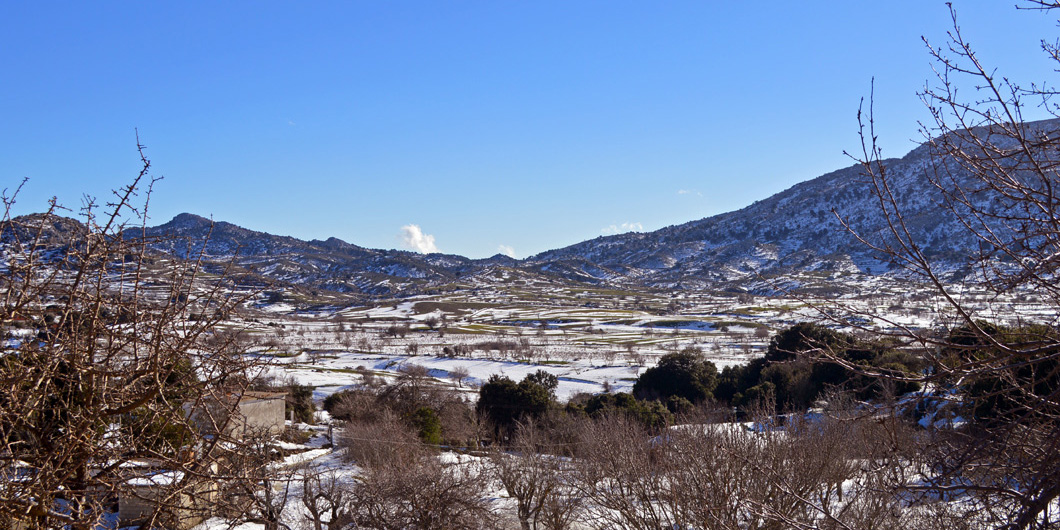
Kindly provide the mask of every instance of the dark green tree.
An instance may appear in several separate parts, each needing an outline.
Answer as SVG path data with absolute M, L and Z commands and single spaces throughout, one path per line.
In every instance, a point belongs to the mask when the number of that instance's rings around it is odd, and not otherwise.
M 478 412 L 488 418 L 496 426 L 498 433 L 511 431 L 523 417 L 540 418 L 555 402 L 554 387 L 548 384 L 555 382 L 555 377 L 540 371 L 529 375 L 517 384 L 508 377 L 495 374 L 480 388 L 479 398 L 476 408 Z M 539 374 L 549 375 L 544 377 Z M 543 378 L 544 384 L 540 382 Z
M 313 392 L 313 387 L 292 381 L 282 390 L 287 393 L 285 404 L 285 411 L 289 416 L 293 416 L 294 421 L 303 423 L 312 424 L 314 420 L 313 416 L 315 411 L 315 407 L 312 400 Z
M 1041 397 L 1060 395 L 1060 360 L 1055 356 L 1039 359 L 1034 355 L 1028 357 L 1028 362 L 1007 366 L 1003 369 L 980 373 L 965 379 L 958 388 L 967 395 L 975 418 L 983 422 L 1022 422 L 1055 421 L 1055 411 L 1042 406 Z M 979 320 L 978 328 L 989 335 L 989 339 L 977 336 L 969 326 L 960 326 L 951 331 L 948 340 L 950 344 L 943 353 L 945 364 L 953 365 L 977 362 L 988 362 L 999 354 L 993 343 L 997 342 L 1014 349 L 1027 349 L 1029 344 L 1060 340 L 1057 331 L 1046 325 L 1026 325 L 1015 327 L 1001 326 Z
M 912 353 L 897 350 L 886 340 L 859 340 L 852 336 L 813 323 L 800 323 L 778 333 L 771 340 L 765 356 L 751 361 L 747 365 L 727 367 L 721 373 L 715 393 L 716 398 L 739 407 L 749 407 L 765 402 L 775 403 L 777 412 L 807 410 L 828 388 L 842 388 L 851 391 L 860 399 L 875 399 L 889 392 L 902 394 L 917 390 L 920 386 L 914 382 L 885 382 L 877 378 L 863 376 L 847 366 L 876 370 L 884 370 L 897 375 L 915 375 L 922 369 L 924 362 Z
M 537 370 L 537 371 L 525 377 L 525 381 L 539 385 L 547 390 L 554 399 L 555 396 L 555 391 L 558 386 L 558 377 L 543 370 Z
M 410 421 L 416 429 L 420 440 L 427 444 L 438 445 L 442 443 L 442 428 L 440 420 L 434 410 L 428 407 L 421 407 L 415 411 Z
M 695 404 L 713 398 L 713 391 L 717 384 L 718 373 L 714 363 L 707 361 L 698 349 L 687 348 L 681 352 L 664 355 L 656 366 L 645 371 L 638 379 L 633 388 L 633 395 L 639 399 L 665 401 L 674 396 L 682 397 Z
M 620 414 L 628 416 L 636 420 L 650 431 L 657 431 L 672 423 L 673 416 L 667 408 L 661 402 L 653 400 L 645 401 L 639 400 L 627 393 L 606 393 L 592 396 L 585 404 L 585 411 L 591 418 L 600 418 L 615 414 Z

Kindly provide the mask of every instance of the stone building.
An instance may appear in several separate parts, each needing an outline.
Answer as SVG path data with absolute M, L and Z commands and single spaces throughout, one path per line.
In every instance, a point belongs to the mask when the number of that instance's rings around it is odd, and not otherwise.
M 186 481 L 183 472 L 152 467 L 145 465 L 131 474 L 119 494 L 119 522 L 122 526 L 141 524 L 161 507 L 162 519 L 156 521 L 156 527 L 186 530 L 195 526 L 211 515 L 218 501 L 218 481 L 210 477 L 218 474 L 217 464 L 213 464 L 212 471 Z M 285 393 L 246 391 L 237 397 L 233 395 L 196 404 L 189 403 L 184 406 L 188 416 L 204 434 L 213 434 L 219 431 L 229 438 L 245 440 L 251 437 L 274 437 L 282 433 L 285 426 Z
M 286 394 L 281 392 L 246 391 L 237 397 L 229 395 L 224 400 L 216 400 L 205 405 L 187 405 L 188 413 L 193 422 L 204 432 L 220 431 L 227 436 L 241 440 L 249 435 L 279 435 L 284 429 Z
M 277 435 L 283 432 L 285 425 L 285 409 L 286 393 L 272 392 L 246 391 L 240 397 L 236 410 L 236 414 L 231 421 L 229 434 L 239 437 L 248 433 L 267 433 L 273 435 Z
M 187 530 L 199 524 L 211 515 L 213 506 L 217 503 L 217 484 L 213 480 L 205 479 L 191 480 L 181 484 L 185 476 L 181 471 L 147 470 L 142 475 L 129 479 L 123 486 L 118 499 L 118 512 L 119 524 L 123 526 L 143 524 L 157 509 L 159 514 L 155 527 L 177 530 Z M 182 485 L 178 492 L 177 485 Z

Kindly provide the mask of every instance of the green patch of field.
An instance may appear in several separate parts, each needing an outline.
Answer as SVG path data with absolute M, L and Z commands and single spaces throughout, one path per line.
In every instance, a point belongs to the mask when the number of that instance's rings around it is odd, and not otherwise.
M 635 298 L 640 297 L 642 300 L 651 297 L 641 293 L 632 291 L 615 289 L 572 288 L 565 290 L 572 295 L 584 296 L 588 295 L 611 299 L 626 297 L 627 298 Z
M 312 358 L 316 360 L 328 360 L 339 359 L 341 356 L 333 353 L 309 353 L 308 355 Z
M 462 316 L 473 311 L 496 307 L 498 305 L 489 303 L 477 302 L 437 301 L 417 302 L 413 307 L 413 313 L 417 315 L 431 313 L 437 311 L 450 314 L 454 314 Z
M 488 334 L 492 332 L 482 329 L 473 329 L 472 326 L 478 326 L 473 324 L 471 325 L 466 325 L 446 328 L 445 332 L 449 334 L 470 335 L 475 335 Z
M 650 321 L 649 324 L 658 328 L 677 328 L 685 325 L 694 324 L 716 325 L 717 323 L 700 319 L 672 319 L 670 320 L 660 320 Z
M 279 351 L 265 350 L 267 351 L 256 352 L 258 355 L 267 356 L 275 358 L 291 358 L 299 356 L 302 352 L 300 351 L 296 352 L 288 351 Z
M 471 323 L 467 324 L 461 324 L 460 326 L 447 328 L 446 333 L 453 333 L 478 334 L 491 333 L 510 333 L 518 335 L 521 329 L 517 327 L 493 324 L 479 323 Z

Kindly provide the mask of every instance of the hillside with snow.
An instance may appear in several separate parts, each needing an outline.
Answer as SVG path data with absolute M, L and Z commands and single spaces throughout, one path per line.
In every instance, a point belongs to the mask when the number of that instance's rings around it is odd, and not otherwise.
M 462 256 L 364 248 L 335 238 L 307 241 L 264 233 L 184 212 L 165 224 L 146 229 L 157 250 L 182 258 L 200 257 L 209 263 L 235 266 L 235 279 L 247 285 L 339 294 L 357 299 L 414 295 L 493 284 L 513 276 L 565 283 L 681 289 L 753 290 L 762 277 L 797 287 L 805 282 L 786 279 L 806 274 L 832 281 L 834 289 L 897 271 L 895 265 L 860 243 L 840 219 L 868 241 L 887 242 L 888 226 L 872 183 L 860 165 L 853 165 L 796 185 L 738 210 L 645 233 L 629 233 L 601 237 L 520 260 L 499 255 L 486 259 L 470 259 Z M 967 172 L 949 160 L 933 155 L 930 144 L 923 144 L 902 157 L 883 161 L 893 196 L 914 241 L 938 267 L 956 277 L 967 272 L 968 261 L 977 255 L 979 243 L 947 208 L 939 184 L 971 188 Z M 1 236 L 10 244 L 42 224 L 38 215 L 14 219 Z M 56 242 L 76 230 L 74 220 L 44 224 Z M 1060 119 L 1026 124 L 1039 132 L 1060 129 Z
M 735 211 L 645 233 L 630 233 L 601 237 L 531 257 L 526 262 L 547 269 L 569 268 L 594 278 L 633 281 L 652 286 L 674 288 L 744 281 L 758 277 L 817 271 L 871 276 L 895 272 L 895 265 L 857 240 L 851 230 L 873 244 L 886 244 L 893 239 L 871 179 L 859 163 L 796 185 L 782 192 Z M 890 191 L 913 240 L 940 269 L 960 274 L 978 253 L 980 243 L 948 208 L 944 190 L 977 188 L 968 171 L 946 158 L 933 155 L 931 146 L 925 143 L 900 158 L 884 160 Z M 1038 132 L 1053 132 L 1060 127 L 1060 120 L 1048 120 L 1024 125 Z M 981 200 L 974 191 L 966 198 L 974 203 Z

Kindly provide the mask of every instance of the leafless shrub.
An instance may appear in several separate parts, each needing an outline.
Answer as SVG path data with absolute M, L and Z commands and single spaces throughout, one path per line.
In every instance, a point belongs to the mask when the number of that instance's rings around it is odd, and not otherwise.
M 490 528 L 494 519 L 490 511 L 481 470 L 471 465 L 442 465 L 433 450 L 421 443 L 414 432 L 400 419 L 388 411 L 379 421 L 348 423 L 339 438 L 339 444 L 346 449 L 346 458 L 363 467 L 365 472 L 356 483 L 342 488 L 342 516 L 328 528 L 364 528 L 383 529 Z
M 370 469 L 393 467 L 402 468 L 412 465 L 424 456 L 427 451 L 414 432 L 397 416 L 387 411 L 382 414 L 380 418 L 374 421 L 356 421 L 347 423 L 338 437 L 337 445 L 345 449 L 345 458 L 363 467 Z
M 587 525 L 594 528 L 895 528 L 908 528 L 912 520 L 889 481 L 898 461 L 892 452 L 879 449 L 880 444 L 861 430 L 876 425 L 856 418 L 795 421 L 782 430 L 768 426 L 748 431 L 743 425 L 719 422 L 718 414 L 701 414 L 684 418 L 691 423 L 676 426 L 653 438 L 638 424 L 619 416 L 585 424 L 576 484 L 585 499 Z
M 409 323 L 396 323 L 390 325 L 383 330 L 383 335 L 387 337 L 399 337 L 404 338 L 409 331 Z
M 350 489 L 349 518 L 353 524 L 342 528 L 369 528 L 383 530 L 396 530 L 413 529 L 432 530 L 436 529 L 475 530 L 493 528 L 495 519 L 490 507 L 480 470 L 471 465 L 444 465 L 435 458 L 422 458 L 403 466 L 391 466 L 371 468 L 359 483 Z
M 329 411 L 332 417 L 342 421 L 365 423 L 371 423 L 379 420 L 384 410 L 377 404 L 378 394 L 370 388 L 354 389 L 345 391 L 328 398 L 335 403 L 329 406 Z
M 463 356 L 470 356 L 472 350 L 469 346 L 462 344 L 455 344 L 442 347 L 442 356 L 452 358 Z
M 317 468 L 306 468 L 298 474 L 302 491 L 300 497 L 300 501 L 305 510 L 300 527 L 306 530 L 327 530 L 344 528 L 353 524 L 349 506 L 351 499 L 350 491 L 352 484 L 341 480 L 335 472 Z
M 235 521 L 245 521 L 262 524 L 266 529 L 275 530 L 283 526 L 288 506 L 294 502 L 292 491 L 296 473 L 294 469 L 275 466 L 278 456 L 273 446 L 274 436 L 266 431 L 260 430 L 246 434 L 239 446 L 225 446 L 220 449 L 223 454 L 218 481 L 221 491 L 211 510 L 212 514 L 224 516 Z
M 358 365 L 354 370 L 361 378 L 361 384 L 368 388 L 373 388 L 378 386 L 382 383 L 378 377 L 373 372 L 362 365 Z
M 581 499 L 571 484 L 570 465 L 566 459 L 549 453 L 549 449 L 554 449 L 545 439 L 546 433 L 532 421 L 520 425 L 510 445 L 505 452 L 496 447 L 491 451 L 490 457 L 495 475 L 510 496 L 516 500 L 518 521 L 524 530 L 537 530 L 542 529 L 557 530 L 569 528 L 579 513 L 581 506 Z

